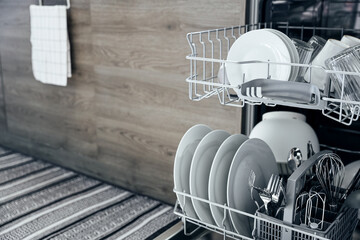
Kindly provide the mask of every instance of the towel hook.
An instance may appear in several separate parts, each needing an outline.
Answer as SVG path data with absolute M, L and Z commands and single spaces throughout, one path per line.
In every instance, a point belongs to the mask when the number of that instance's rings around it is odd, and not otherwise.
M 70 9 L 70 0 L 67 0 L 67 5 L 66 9 Z M 39 5 L 42 6 L 43 4 L 43 0 L 39 0 Z

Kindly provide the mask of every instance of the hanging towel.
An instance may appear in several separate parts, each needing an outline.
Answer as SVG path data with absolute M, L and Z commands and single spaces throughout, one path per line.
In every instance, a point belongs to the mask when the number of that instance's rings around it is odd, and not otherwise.
M 67 86 L 67 78 L 71 76 L 71 66 L 70 47 L 67 28 L 66 6 L 46 6 L 30 5 L 31 35 L 30 39 L 32 47 L 32 68 L 35 79 L 43 83 L 63 86 Z

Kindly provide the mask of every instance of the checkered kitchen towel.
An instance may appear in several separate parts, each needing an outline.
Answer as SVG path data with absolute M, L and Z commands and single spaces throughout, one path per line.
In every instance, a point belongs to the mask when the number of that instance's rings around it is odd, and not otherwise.
M 31 35 L 30 39 L 32 47 L 32 68 L 35 79 L 43 83 L 63 86 L 67 86 L 67 78 L 71 76 L 70 43 L 69 45 L 67 26 L 66 6 L 45 6 L 31 5 L 30 8 Z

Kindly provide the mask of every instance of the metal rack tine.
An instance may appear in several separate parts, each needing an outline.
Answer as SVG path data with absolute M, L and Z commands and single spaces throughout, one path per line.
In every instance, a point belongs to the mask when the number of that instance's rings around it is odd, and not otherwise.
M 226 240 L 226 229 L 227 231 L 225 223 L 227 215 L 227 210 L 228 209 L 224 208 L 224 217 L 222 221 L 222 225 L 224 230 L 223 236 L 223 240 Z M 228 205 L 225 203 L 224 206 L 225 207 Z
M 185 208 L 186 210 L 186 197 L 184 194 L 183 197 L 184 206 L 182 210 L 185 216 L 186 215 L 187 215 Z M 184 193 L 186 192 L 184 191 L 183 191 Z
M 190 236 L 194 234 L 199 228 L 200 230 L 200 226 L 196 227 L 193 231 L 189 232 L 187 232 L 187 223 L 186 218 L 183 218 L 184 230 L 184 235 L 186 236 Z

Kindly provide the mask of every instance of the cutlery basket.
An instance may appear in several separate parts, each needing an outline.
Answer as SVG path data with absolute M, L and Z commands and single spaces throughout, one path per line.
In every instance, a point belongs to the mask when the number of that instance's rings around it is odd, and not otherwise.
M 352 234 L 356 227 L 358 222 L 358 210 L 354 209 L 347 209 L 346 211 L 338 215 L 335 220 L 331 223 L 324 222 L 324 231 L 310 229 L 308 227 L 295 224 L 289 225 L 298 230 L 292 232 L 285 228 L 280 226 L 279 224 L 285 224 L 284 222 L 278 219 L 269 216 L 259 211 L 255 214 L 261 218 L 255 220 L 255 234 L 254 238 L 261 240 L 278 240 L 282 239 L 303 240 L 330 239 L 334 240 L 341 239 L 351 239 Z M 315 237 L 307 234 L 308 233 L 313 234 L 319 236 L 320 238 Z M 269 220 L 265 222 L 263 219 Z M 271 223 L 273 222 L 278 223 L 278 224 Z
M 287 203 L 282 214 L 275 218 L 263 213 L 263 206 L 255 214 L 260 218 L 254 219 L 254 225 L 255 227 L 253 233 L 255 239 L 264 240 L 275 239 L 280 240 L 285 240 L 289 239 L 296 240 L 337 239 L 351 239 L 352 233 L 355 229 L 358 223 L 359 213 L 357 209 L 348 209 L 340 214 L 326 210 L 322 230 L 316 230 L 300 224 L 300 220 L 301 214 L 304 214 L 304 210 L 295 213 L 295 205 L 296 197 L 302 190 L 305 184 L 307 174 L 318 161 L 320 156 L 329 151 L 324 151 L 316 154 L 308 160 L 303 163 L 288 179 L 286 190 Z M 320 219 L 312 218 L 316 222 L 322 221 Z M 286 225 L 292 228 L 294 231 L 281 225 Z

